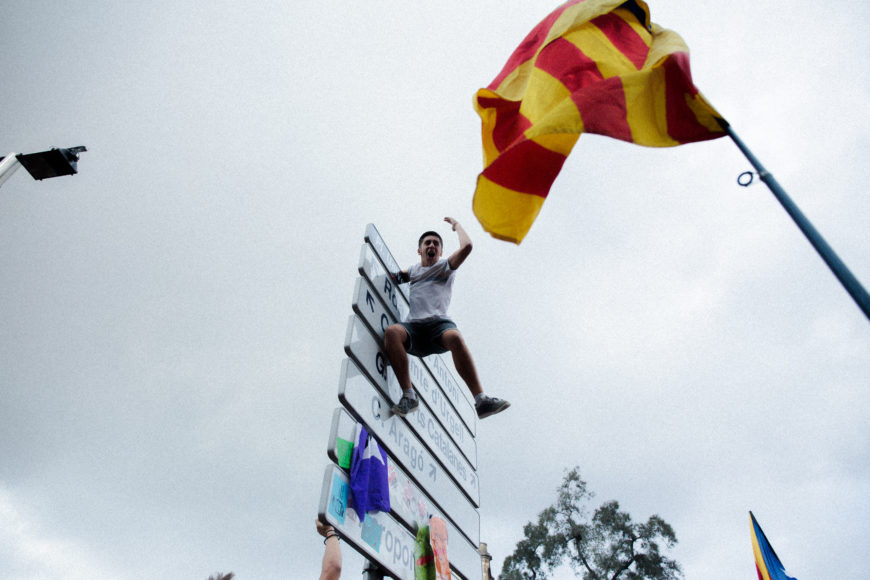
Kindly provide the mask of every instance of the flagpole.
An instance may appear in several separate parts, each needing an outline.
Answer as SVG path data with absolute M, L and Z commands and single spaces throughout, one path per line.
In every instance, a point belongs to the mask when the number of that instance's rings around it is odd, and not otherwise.
M 722 123 L 728 134 L 756 170 L 759 176 L 765 183 L 786 211 L 791 217 L 860 308 L 868 319 L 870 319 L 870 296 L 864 288 L 802 212 L 772 176 L 736 134 L 728 123 Z

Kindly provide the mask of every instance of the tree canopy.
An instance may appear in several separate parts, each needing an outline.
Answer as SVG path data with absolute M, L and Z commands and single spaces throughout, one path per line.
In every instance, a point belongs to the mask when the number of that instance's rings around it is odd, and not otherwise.
M 505 559 L 499 580 L 544 580 L 557 568 L 567 562 L 578 576 L 586 580 L 677 580 L 683 577 L 678 563 L 663 553 L 676 545 L 677 539 L 673 528 L 656 514 L 643 523 L 634 523 L 628 513 L 619 510 L 619 502 L 611 500 L 600 505 L 589 519 L 587 505 L 594 495 L 580 475 L 578 466 L 568 471 L 558 490 L 555 503 L 540 513 L 537 522 L 524 525 L 524 538 L 518 542 L 514 552 Z

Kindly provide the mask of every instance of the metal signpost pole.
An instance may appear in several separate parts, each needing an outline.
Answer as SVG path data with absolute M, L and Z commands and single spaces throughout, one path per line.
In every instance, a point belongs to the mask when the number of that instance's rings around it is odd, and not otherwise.
M 371 561 L 367 561 L 363 569 L 363 580 L 384 580 L 384 575 L 383 571 L 378 565 Z

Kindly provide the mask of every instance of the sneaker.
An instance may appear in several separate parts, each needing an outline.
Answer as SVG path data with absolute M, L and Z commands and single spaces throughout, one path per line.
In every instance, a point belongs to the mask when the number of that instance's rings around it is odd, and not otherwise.
M 501 412 L 508 408 L 510 404 L 508 401 L 494 397 L 484 396 L 478 405 L 476 405 L 476 410 L 479 418 L 482 419 Z
M 395 414 L 404 417 L 408 414 L 417 410 L 419 406 L 419 400 L 415 398 L 413 399 L 403 394 L 398 404 L 394 405 L 390 410 Z

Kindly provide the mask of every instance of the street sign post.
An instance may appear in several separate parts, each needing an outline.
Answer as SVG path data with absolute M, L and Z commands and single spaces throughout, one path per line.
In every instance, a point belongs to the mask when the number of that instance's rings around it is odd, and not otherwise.
M 353 547 L 383 572 L 367 570 L 379 578 L 384 572 L 403 580 L 414 577 L 414 543 L 417 530 L 435 516 L 445 521 L 450 565 L 458 579 L 481 580 L 481 559 L 476 547 L 480 543 L 479 488 L 476 470 L 478 452 L 474 438 L 478 418 L 467 390 L 461 387 L 440 355 L 408 358 L 412 382 L 422 401 L 417 411 L 402 419 L 389 410 L 401 397 L 401 390 L 382 349 L 384 332 L 389 325 L 406 318 L 409 310 L 408 290 L 394 282 L 400 268 L 374 225 L 368 223 L 356 268 L 361 277 L 356 280 L 345 342 L 345 353 L 351 358 L 343 361 L 338 397 L 344 408 L 335 409 L 327 454 L 332 461 L 325 470 L 318 517 L 333 526 Z M 362 425 L 382 445 L 388 456 L 391 513 L 369 512 L 362 520 L 348 504 L 349 471 L 353 447 Z

